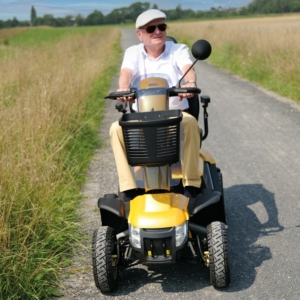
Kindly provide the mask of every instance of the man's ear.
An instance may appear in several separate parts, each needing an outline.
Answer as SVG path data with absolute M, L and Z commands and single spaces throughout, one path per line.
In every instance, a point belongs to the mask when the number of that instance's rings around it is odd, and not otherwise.
M 142 42 L 142 35 L 141 31 L 137 29 L 136 32 L 136 34 L 139 40 Z

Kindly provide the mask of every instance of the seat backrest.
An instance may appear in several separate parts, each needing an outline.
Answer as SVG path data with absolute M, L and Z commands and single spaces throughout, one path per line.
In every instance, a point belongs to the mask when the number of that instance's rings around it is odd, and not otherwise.
M 199 114 L 200 110 L 199 97 L 197 94 L 194 94 L 194 96 L 190 98 L 188 98 L 189 106 L 189 113 L 195 117 L 198 122 Z

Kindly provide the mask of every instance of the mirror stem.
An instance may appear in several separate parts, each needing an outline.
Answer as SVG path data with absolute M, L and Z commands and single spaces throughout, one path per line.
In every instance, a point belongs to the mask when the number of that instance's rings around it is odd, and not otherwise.
M 181 82 L 186 75 L 193 67 L 198 60 L 197 58 L 191 66 L 182 77 L 179 81 L 178 86 L 180 89 L 181 87 Z

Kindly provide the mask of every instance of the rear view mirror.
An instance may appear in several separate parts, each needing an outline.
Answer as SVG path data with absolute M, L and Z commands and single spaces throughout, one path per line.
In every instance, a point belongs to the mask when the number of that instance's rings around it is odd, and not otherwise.
M 197 40 L 193 45 L 191 51 L 195 59 L 199 60 L 203 60 L 207 59 L 210 55 L 212 50 L 211 46 L 209 42 L 205 40 Z

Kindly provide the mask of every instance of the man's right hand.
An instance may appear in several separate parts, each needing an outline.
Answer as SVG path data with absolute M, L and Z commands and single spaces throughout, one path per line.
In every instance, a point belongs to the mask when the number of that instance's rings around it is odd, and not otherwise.
M 131 97 L 118 97 L 117 100 L 122 102 L 126 102 L 133 103 L 136 101 Z M 123 92 L 128 92 L 131 90 L 128 88 L 120 88 L 116 91 L 119 92 L 125 91 Z

